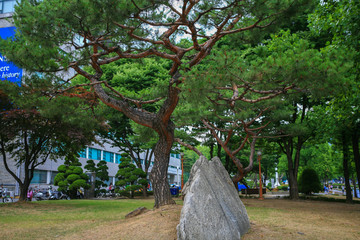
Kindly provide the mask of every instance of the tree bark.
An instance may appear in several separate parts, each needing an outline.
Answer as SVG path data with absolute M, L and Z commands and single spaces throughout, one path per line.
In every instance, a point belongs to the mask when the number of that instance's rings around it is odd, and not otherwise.
M 221 151 L 222 147 L 221 147 L 220 143 L 217 143 L 217 155 L 220 160 L 221 160 Z
M 225 155 L 225 169 L 230 173 L 231 172 L 230 169 L 230 157 L 227 155 Z
M 214 149 L 214 143 L 211 143 L 210 146 L 210 159 L 214 158 L 213 157 Z
M 167 174 L 170 157 L 170 153 L 173 142 L 174 126 L 172 126 L 167 128 L 163 135 L 159 135 L 159 140 L 156 145 L 154 149 L 154 153 L 155 157 L 154 165 L 150 174 L 150 179 L 152 183 L 154 192 L 154 196 L 155 200 L 154 207 L 158 208 L 163 205 L 174 204 L 176 203 L 172 198 L 170 192 L 170 187 L 167 178 Z
M 354 175 L 352 175 L 352 181 L 354 189 L 354 197 L 357 198 L 358 198 L 356 184 L 356 178 L 355 180 Z
M 291 155 L 290 157 L 288 156 L 288 172 L 289 180 L 288 178 L 290 190 L 290 199 L 296 200 L 299 199 L 298 184 L 297 179 L 297 175 L 295 175 L 295 171 L 296 172 L 293 166 L 293 163 Z
M 286 154 L 288 162 L 288 178 L 290 190 L 290 199 L 296 200 L 299 199 L 298 185 L 297 178 L 299 163 L 300 157 L 300 153 L 303 142 L 301 140 L 299 136 L 298 139 L 298 143 L 296 149 L 295 157 L 293 161 L 293 147 L 292 138 L 288 139 L 289 140 L 283 139 L 284 147 L 280 145 L 284 153 Z
M 352 198 L 352 192 L 350 184 L 349 171 L 349 153 L 347 137 L 346 133 L 343 132 L 342 135 L 342 139 L 343 157 L 343 166 L 345 182 L 346 196 L 346 203 L 352 203 L 353 199 Z
M 21 181 L 21 179 L 17 177 L 15 173 L 9 168 L 7 160 L 7 156 L 5 150 L 5 145 L 1 138 L 1 147 L 0 149 L 3 157 L 3 161 L 5 168 L 10 174 L 17 182 L 19 185 L 20 190 L 19 201 L 26 201 L 27 195 L 27 191 L 30 184 L 31 179 L 29 179 L 29 172 L 27 171 L 25 171 L 25 177 L 24 181 Z M 26 165 L 29 166 L 29 164 Z M 25 169 L 27 169 L 26 167 Z
M 360 136 L 356 128 L 353 134 L 352 135 L 352 144 L 354 160 L 356 169 L 356 173 L 357 177 L 358 185 L 360 184 L 360 161 L 359 144 L 359 138 Z

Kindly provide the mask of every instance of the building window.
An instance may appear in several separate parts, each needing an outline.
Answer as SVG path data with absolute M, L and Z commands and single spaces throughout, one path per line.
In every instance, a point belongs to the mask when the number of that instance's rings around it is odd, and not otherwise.
M 120 154 L 116 154 L 116 158 L 115 163 L 120 164 L 121 163 L 121 159 L 120 161 L 121 158 L 121 155 Z
M 106 162 L 110 162 L 113 163 L 114 161 L 114 153 L 105 151 L 103 153 L 103 157 Z
M 113 181 L 114 177 L 109 177 L 109 180 L 108 181 L 104 181 L 104 185 L 105 183 L 107 186 L 111 185 L 109 184 L 114 182 Z M 107 190 L 108 190 L 108 189 L 107 188 Z
M 54 180 L 55 176 L 59 173 L 56 171 L 52 171 L 51 173 L 51 177 L 50 184 L 54 184 Z
M 16 0 L 0 0 L 0 14 L 5 13 L 15 12 L 14 11 L 14 7 L 16 4 Z
M 86 158 L 86 149 L 82 150 L 80 153 L 79 151 L 79 156 L 82 158 Z
M 43 170 L 34 170 L 34 174 L 32 179 L 31 182 L 33 184 L 46 184 L 47 182 L 47 171 Z
M 101 150 L 92 148 L 89 148 L 89 159 L 97 160 L 101 160 Z

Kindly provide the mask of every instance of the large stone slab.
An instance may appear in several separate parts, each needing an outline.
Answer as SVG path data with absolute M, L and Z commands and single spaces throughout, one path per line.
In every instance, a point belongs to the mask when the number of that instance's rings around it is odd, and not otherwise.
M 227 172 L 220 161 L 217 157 L 209 161 L 204 157 L 200 157 L 193 166 L 191 171 L 189 180 L 185 185 L 182 193 L 185 194 L 184 203 L 181 213 L 180 223 L 177 227 L 177 232 L 178 240 L 216 240 L 220 239 L 225 240 L 239 239 L 250 229 L 250 225 L 247 213 L 245 207 L 241 201 L 237 192 Z

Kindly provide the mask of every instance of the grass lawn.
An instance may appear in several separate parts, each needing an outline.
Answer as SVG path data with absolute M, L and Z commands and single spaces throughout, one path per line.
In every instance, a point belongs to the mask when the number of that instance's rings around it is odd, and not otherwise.
M 20 203 L 0 204 L 0 223 L 1 235 L 0 239 L 51 239 L 59 237 L 64 238 L 73 234 L 96 228 L 100 226 L 113 224 L 118 221 L 124 219 L 126 214 L 141 206 L 151 209 L 154 203 L 153 199 L 145 200 L 123 200 L 70 200 L 46 201 L 26 203 Z
M 59 201 L 47 201 L 27 203 L 18 203 L 0 204 L 0 217 L 1 239 L 107 239 L 138 240 L 142 239 L 151 240 L 168 240 L 176 239 L 176 227 L 179 221 L 182 201 L 178 200 L 178 206 L 168 206 L 155 210 L 151 210 L 139 216 L 125 220 L 123 216 L 141 206 L 152 209 L 154 203 L 153 199 L 142 200 L 138 199 L 132 200 L 120 199 L 122 200 L 81 200 Z M 246 207 L 251 223 L 251 230 L 241 239 L 245 240 L 260 239 L 347 239 L 351 240 L 360 239 L 360 230 L 359 226 L 360 218 L 360 204 L 347 204 L 343 203 L 305 200 L 294 201 L 281 199 L 266 199 L 262 201 L 255 199 L 241 199 Z

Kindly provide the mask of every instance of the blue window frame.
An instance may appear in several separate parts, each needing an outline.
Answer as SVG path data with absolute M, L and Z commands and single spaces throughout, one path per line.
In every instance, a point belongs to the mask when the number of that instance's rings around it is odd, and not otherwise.
M 79 151 L 79 156 L 82 158 L 86 158 L 86 149 L 82 150 L 80 153 Z
M 105 151 L 103 153 L 103 160 L 105 160 L 107 162 L 112 162 L 113 164 L 114 160 L 114 153 Z
M 89 159 L 97 160 L 101 160 L 101 150 L 92 148 L 89 148 Z
M 34 174 L 32 179 L 31 182 L 31 183 L 36 184 L 46 184 L 47 182 L 47 171 L 43 170 L 34 170 Z
M 120 164 L 121 162 L 120 158 L 121 160 L 121 155 L 120 154 L 116 154 L 115 164 L 116 162 L 116 164 Z
M 54 184 L 54 180 L 55 176 L 59 173 L 56 171 L 52 171 L 51 173 L 51 177 L 50 184 Z
M 14 7 L 16 4 L 16 0 L 0 0 L 0 14 L 5 13 L 15 12 L 14 11 Z

